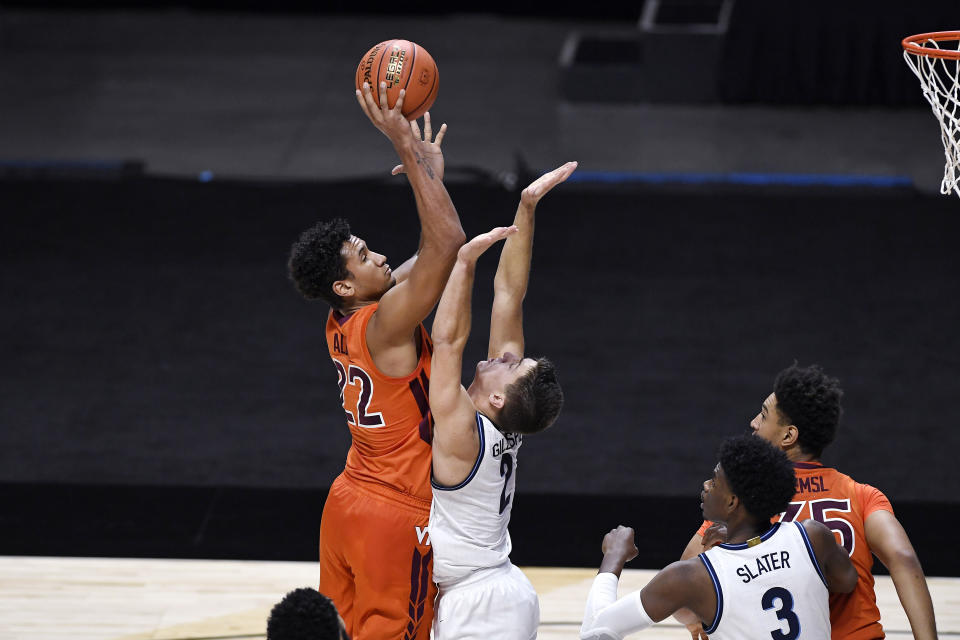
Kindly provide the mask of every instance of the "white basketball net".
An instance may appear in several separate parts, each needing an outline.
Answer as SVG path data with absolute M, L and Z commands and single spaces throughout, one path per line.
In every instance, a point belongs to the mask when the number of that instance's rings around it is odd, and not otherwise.
M 946 160 L 944 177 L 941 186 L 941 193 L 946 195 L 954 192 L 960 197 L 960 60 L 914 54 L 904 50 L 904 57 L 913 72 L 920 80 L 924 96 L 929 103 L 941 126 L 941 134 Z M 940 46 L 946 44 L 960 45 L 960 40 L 938 42 L 930 39 L 917 43 L 925 48 L 948 49 Z

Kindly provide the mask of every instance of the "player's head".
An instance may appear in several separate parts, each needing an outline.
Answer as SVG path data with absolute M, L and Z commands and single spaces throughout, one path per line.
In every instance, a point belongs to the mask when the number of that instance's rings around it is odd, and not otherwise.
M 564 398 L 554 363 L 546 358 L 521 358 L 509 352 L 498 358 L 482 361 L 477 365 L 475 377 L 468 391 L 476 407 L 493 421 L 502 432 L 526 434 L 539 432 L 547 428 L 555 421 L 561 410 Z
M 311 588 L 299 588 L 290 592 L 278 603 L 273 607 L 267 621 L 267 640 L 350 640 L 343 622 L 330 598 Z
M 371 251 L 363 240 L 351 234 L 349 224 L 340 217 L 329 221 L 320 222 L 304 232 L 293 245 L 288 263 L 290 276 L 299 292 L 307 299 L 323 299 L 336 309 L 343 310 L 378 300 L 396 282 L 384 255 Z
M 825 448 L 834 440 L 842 412 L 841 403 L 843 392 L 837 379 L 827 376 L 819 366 L 800 367 L 795 364 L 777 374 L 774 384 L 774 391 L 764 401 L 760 412 L 751 422 L 751 427 L 756 434 L 785 450 L 797 447 L 808 455 L 819 458 Z
M 725 440 L 721 446 L 718 463 L 711 478 L 703 483 L 702 498 L 704 519 L 727 523 L 741 509 L 760 527 L 769 522 L 770 518 L 785 511 L 794 494 L 795 477 L 792 464 L 783 451 L 761 438 L 756 438 L 749 435 L 740 435 Z

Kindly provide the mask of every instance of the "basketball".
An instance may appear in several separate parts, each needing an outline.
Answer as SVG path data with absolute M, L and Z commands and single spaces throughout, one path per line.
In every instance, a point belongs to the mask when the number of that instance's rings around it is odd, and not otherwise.
M 388 106 L 393 109 L 401 90 L 406 91 L 401 113 L 410 121 L 422 116 L 432 105 L 437 97 L 439 82 L 437 66 L 431 55 L 421 46 L 406 40 L 394 39 L 382 42 L 371 48 L 361 59 L 356 72 L 356 88 L 361 90 L 364 82 L 368 82 L 375 101 L 379 104 L 379 83 L 385 81 Z

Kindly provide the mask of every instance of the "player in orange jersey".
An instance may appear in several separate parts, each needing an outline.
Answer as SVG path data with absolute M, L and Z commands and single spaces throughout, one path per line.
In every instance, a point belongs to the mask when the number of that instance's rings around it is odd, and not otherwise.
M 794 365 L 777 374 L 773 392 L 764 400 L 760 413 L 749 423 L 754 433 L 784 450 L 795 466 L 796 494 L 787 511 L 773 521 L 799 521 L 810 518 L 823 523 L 834 532 L 838 543 L 847 550 L 860 578 L 856 588 L 851 594 L 830 594 L 831 635 L 834 640 L 873 640 L 885 637 L 880 621 L 871 569 L 874 553 L 888 569 L 916 639 L 930 640 L 937 637 L 933 606 L 922 568 L 906 532 L 894 515 L 890 503 L 880 490 L 858 482 L 834 469 L 825 467 L 819 460 L 825 447 L 833 441 L 842 411 L 840 402 L 843 394 L 837 379 L 828 377 L 818 366 L 800 367 Z M 707 520 L 688 544 L 681 558 L 691 557 L 724 540 L 725 531 Z M 687 624 L 694 640 L 706 637 L 699 624 L 682 615 L 677 618 Z
M 385 85 L 381 84 L 378 107 L 367 85 L 356 95 L 365 114 L 392 142 L 402 163 L 394 172 L 406 172 L 415 196 L 421 228 L 421 245 L 414 256 L 392 271 L 385 256 L 374 251 L 341 219 L 319 223 L 302 234 L 292 249 L 288 269 L 297 288 L 307 299 L 324 299 L 331 307 L 325 328 L 329 351 L 336 370 L 343 410 L 353 439 L 344 469 L 331 485 L 323 511 L 319 543 L 320 569 L 319 589 L 333 600 L 353 640 L 428 639 L 436 590 L 431 573 L 432 554 L 427 532 L 430 506 L 431 428 L 427 399 L 432 345 L 422 322 L 437 303 L 465 236 L 455 209 L 442 182 L 444 161 L 439 147 L 447 125 L 442 126 L 433 142 L 429 114 L 425 115 L 423 140 L 416 122 L 408 123 L 401 113 L 403 92 L 392 110 L 387 107 Z

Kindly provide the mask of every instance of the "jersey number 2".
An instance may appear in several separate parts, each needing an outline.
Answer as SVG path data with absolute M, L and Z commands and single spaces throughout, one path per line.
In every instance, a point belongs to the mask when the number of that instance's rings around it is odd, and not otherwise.
M 510 502 L 512 496 L 507 494 L 506 491 L 508 483 L 513 471 L 513 460 L 511 455 L 505 452 L 502 456 L 500 466 L 500 474 L 504 479 L 504 484 L 500 499 L 500 506 L 499 513 L 502 514 Z
M 367 409 L 373 394 L 373 382 L 367 373 L 361 368 L 351 364 L 348 370 L 339 360 L 333 360 L 338 376 L 338 384 L 340 391 L 340 398 L 343 405 L 348 423 L 363 427 L 371 428 L 385 425 L 380 412 L 368 414 Z M 355 413 L 346 407 L 344 397 L 344 389 L 349 384 L 353 385 L 355 381 L 359 381 L 360 386 Z
M 783 587 L 774 587 L 765 592 L 762 598 L 761 603 L 764 610 L 775 609 L 774 601 L 779 599 L 780 605 L 776 612 L 777 618 L 787 622 L 787 630 L 778 629 L 770 632 L 770 636 L 775 640 L 794 640 L 800 636 L 800 622 L 793 610 L 794 601 L 791 593 Z

